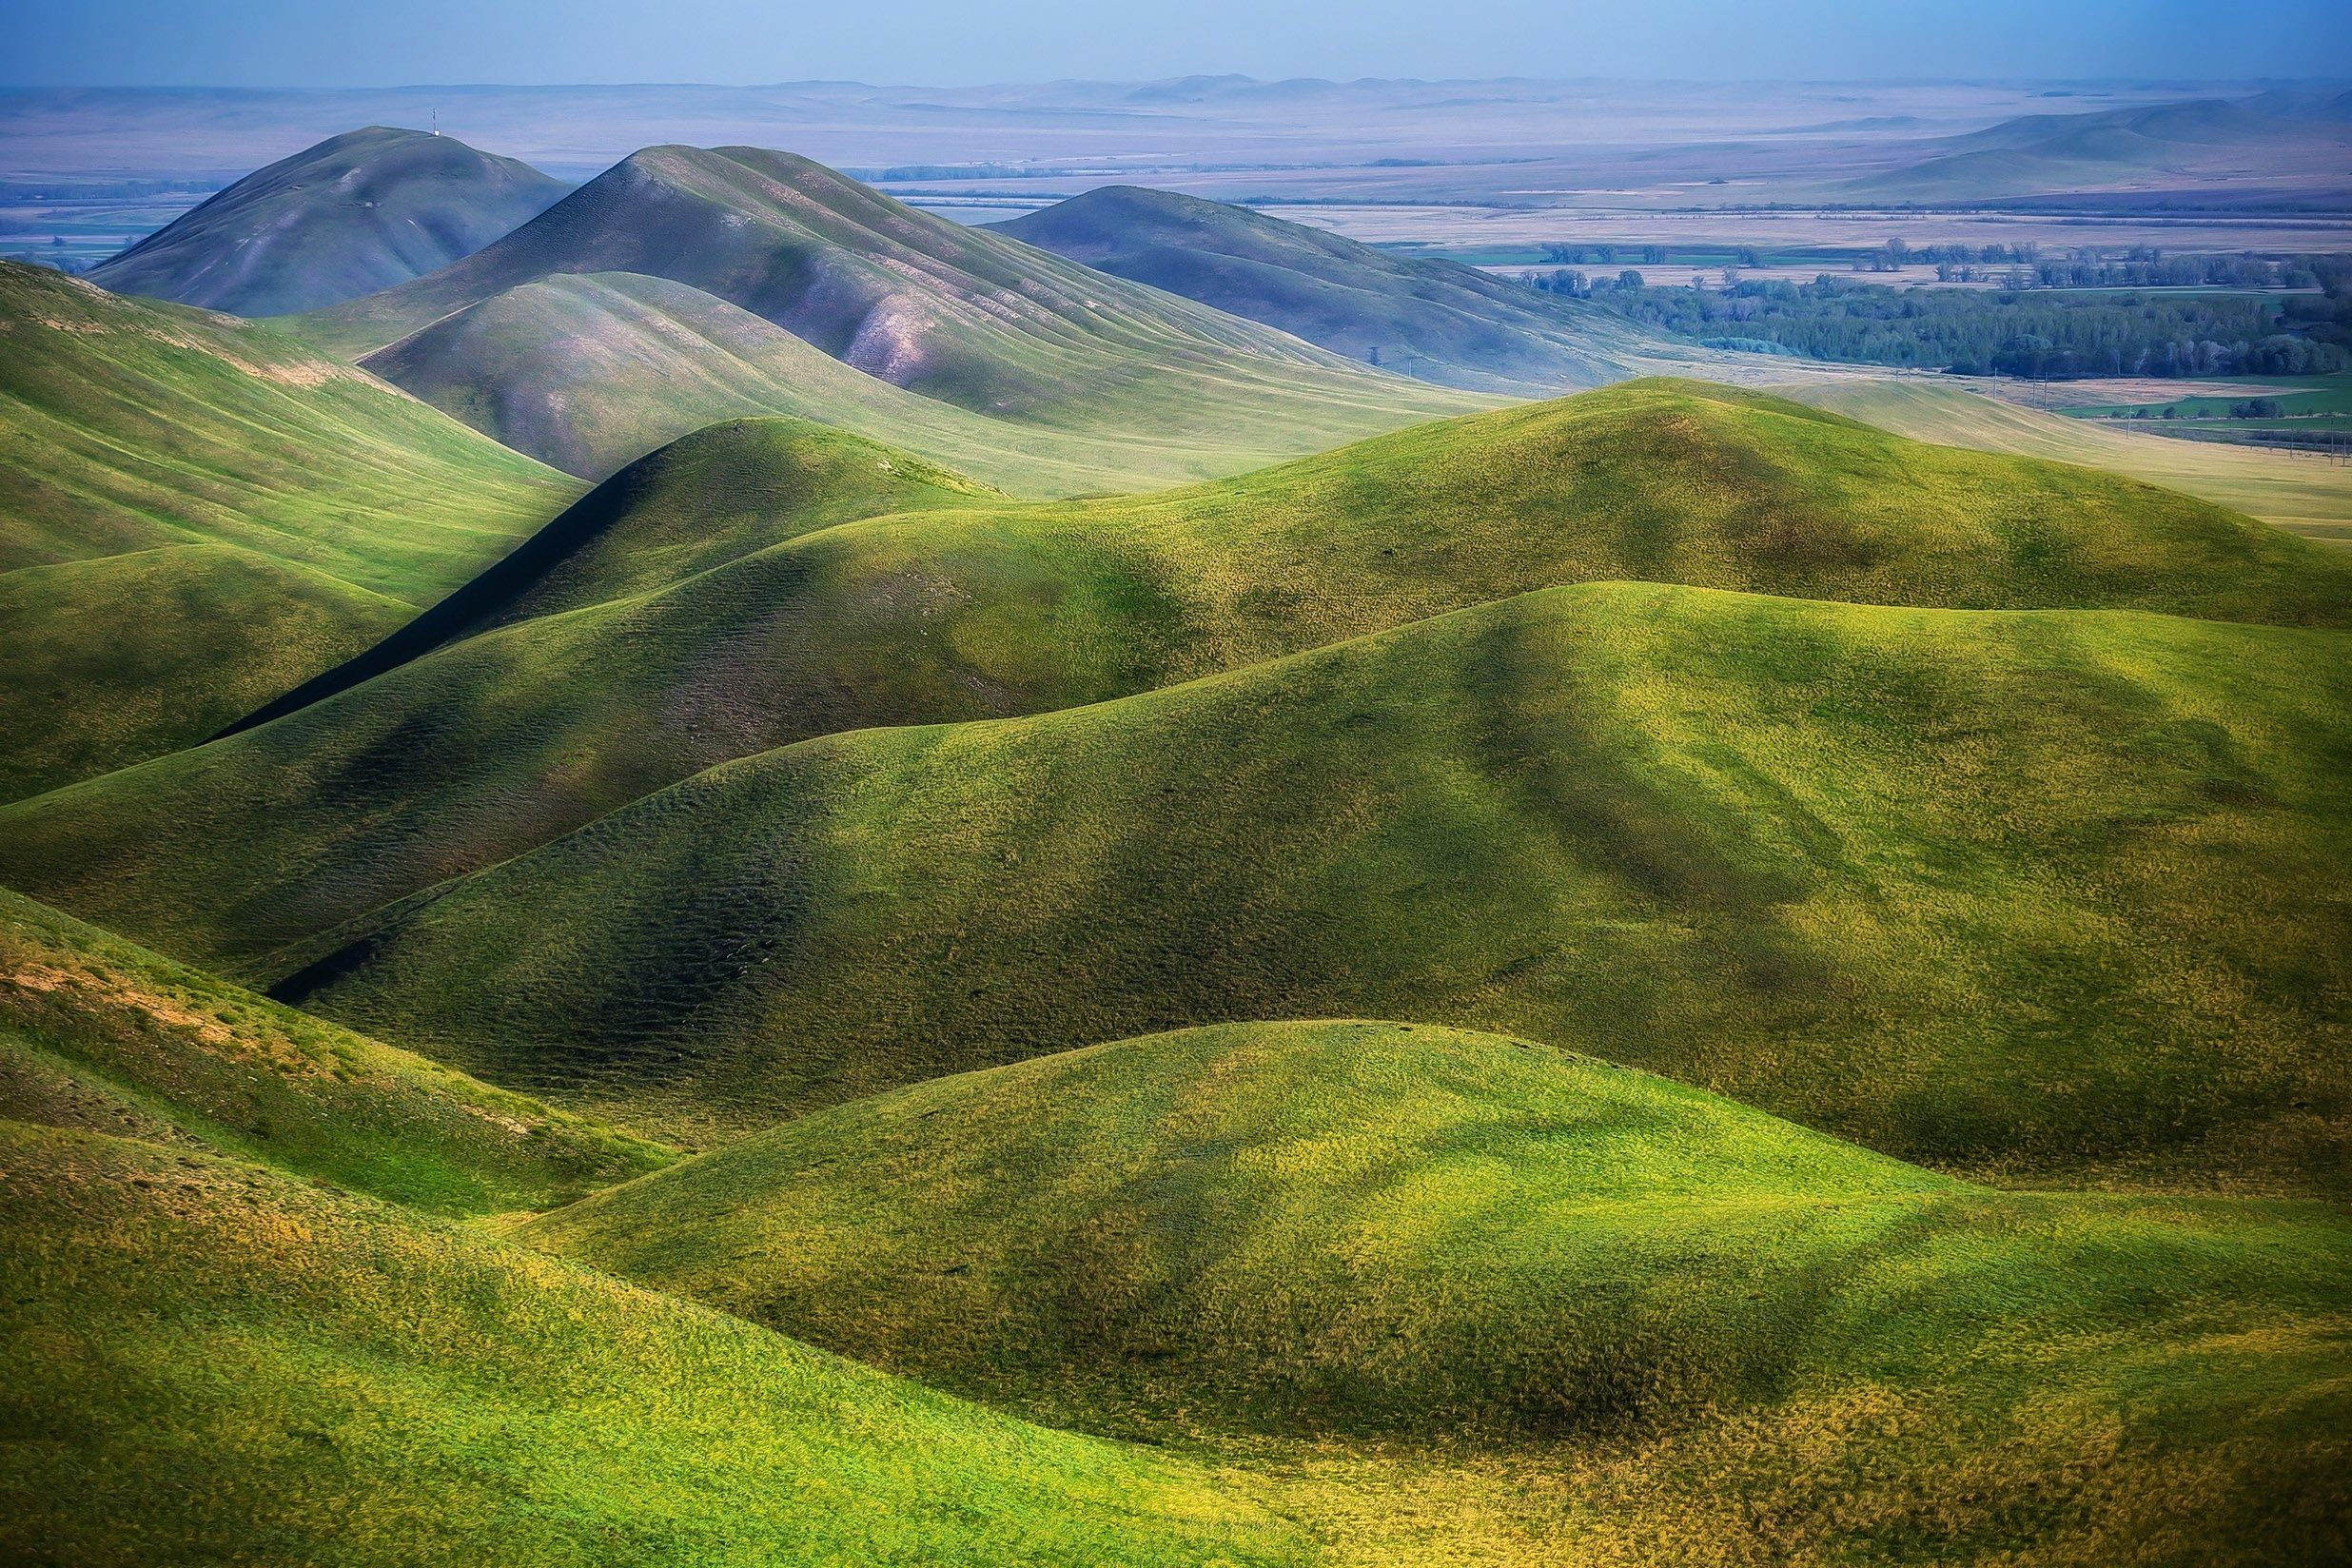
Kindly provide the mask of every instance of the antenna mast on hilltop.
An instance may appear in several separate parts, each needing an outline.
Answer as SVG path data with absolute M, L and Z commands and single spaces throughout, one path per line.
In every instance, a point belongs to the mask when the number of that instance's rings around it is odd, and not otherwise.
M 440 133 L 438 127 L 438 111 L 436 108 L 431 111 L 432 117 L 432 135 L 438 137 Z

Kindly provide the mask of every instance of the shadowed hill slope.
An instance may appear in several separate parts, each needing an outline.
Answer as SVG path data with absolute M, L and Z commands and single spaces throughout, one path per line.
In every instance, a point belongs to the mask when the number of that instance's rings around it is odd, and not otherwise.
M 804 532 L 805 489 L 760 471 L 813 436 L 754 424 L 684 441 L 642 468 L 646 488 L 613 488 L 645 522 L 597 522 L 617 540 L 691 536 L 779 542 L 657 589 L 639 575 L 574 582 L 562 615 L 502 625 L 232 738 L 0 813 L 0 876 L 103 924 L 254 980 L 275 980 L 300 960 L 272 954 L 412 892 L 527 850 L 701 767 L 837 730 L 1037 712 L 1166 685 L 1555 583 L 1638 577 L 1802 596 L 1986 606 L 2127 606 L 2323 622 L 2352 613 L 2352 560 L 2195 501 L 2081 471 L 1915 445 L 1833 417 L 1719 388 L 1649 382 L 1393 436 L 1278 469 L 1178 493 L 1048 506 L 955 505 Z M 715 462 L 742 491 L 710 484 Z
M 1522 1043 L 1424 1026 L 1244 1024 L 1108 1045 L 922 1086 L 808 1116 L 532 1223 L 531 1241 L 951 1387 L 1098 1430 L 1170 1435 L 1286 1432 L 1529 1452 L 1516 1508 L 1535 1520 L 1512 1561 L 1656 1560 L 1741 1561 L 1762 1536 L 1785 1561 L 2100 1562 L 2162 1539 L 2187 1560 L 2321 1561 L 2352 1498 L 2342 1468 L 2352 1399 L 2342 1344 L 2352 1225 L 2316 1205 L 1993 1194 L 1877 1158 L 1704 1093 Z M 1455 1486 L 1446 1517 L 1466 1541 L 1443 1560 L 1475 1560 L 1476 1488 Z M 1611 1555 L 1612 1513 L 1649 1549 Z
M 510 235 L 440 272 L 299 322 L 305 336 L 353 357 L 366 356 L 469 305 L 559 274 L 630 272 L 669 279 L 735 304 L 878 380 L 973 411 L 1077 434 L 1143 432 L 1152 442 L 1232 448 L 1234 468 L 1478 405 L 1462 395 L 1370 371 L 1280 332 L 1086 268 L 1007 238 L 912 209 L 808 160 L 762 149 L 663 147 L 637 152 Z
M 1971 1172 L 2098 1173 L 2342 1192 L 2352 1178 L 2352 1077 L 2344 1070 L 2352 904 L 2328 870 L 2352 845 L 2341 774 L 2352 749 L 2352 671 L 2343 636 L 2107 612 L 1957 612 L 1854 607 L 1640 584 L 1553 589 L 1150 695 L 1022 720 L 835 735 L 709 771 L 547 846 L 360 921 L 281 994 L 492 1076 L 652 1127 L 753 1128 L 792 1111 L 928 1077 L 1153 1029 L 1235 1018 L 1381 1015 L 1501 1029 L 1690 1081 L 1899 1156 Z
M 263 328 L 172 306 L 125 300 L 47 270 L 0 264 L 0 795 L 25 794 L 191 743 L 259 701 L 363 648 L 502 554 L 575 494 L 573 481 L 502 448 L 382 383 Z
M 0 890 L 0 1118 L 212 1146 L 303 1175 L 446 1214 L 546 1206 L 660 1166 L 670 1151 L 482 1084 L 161 958 L 17 895 Z
M 855 1366 L 743 1323 L 386 1206 L 323 1194 L 251 1167 L 147 1146 L 0 1123 L 0 1239 L 11 1264 L 0 1307 L 0 1422 L 10 1435 L 9 1464 L 0 1470 L 0 1556 L 11 1560 L 168 1565 L 204 1562 L 480 1564 L 488 1541 L 500 1563 L 922 1565 L 947 1562 L 1264 1568 L 1309 1559 L 1298 1531 L 1179 1459 L 1038 1428 Z
M 592 491 L 488 570 L 361 655 L 247 714 L 224 732 L 232 735 L 289 714 L 482 630 L 656 592 L 790 539 L 864 518 L 918 511 L 990 498 L 984 486 L 860 437 L 786 420 L 755 420 L 711 425 L 640 460 Z
M 1295 453 L 1312 413 L 1303 409 L 1274 428 L 1270 441 L 1249 427 L 1220 429 L 1207 441 L 1142 425 L 1090 437 L 999 419 L 908 392 L 841 362 L 741 307 L 685 284 L 628 273 L 560 274 L 507 290 L 445 317 L 362 361 L 365 367 L 512 447 L 584 477 L 599 479 L 653 448 L 720 420 L 775 414 L 839 425 L 975 476 L 1013 494 L 1042 497 L 1117 491 L 1222 475 Z M 1331 424 L 1334 441 L 1362 432 L 1349 415 Z
M 572 187 L 515 160 L 484 154 L 449 136 L 373 126 L 328 139 L 242 179 L 91 271 L 91 280 L 115 292 L 153 297 L 249 317 L 287 314 L 327 306 L 411 280 L 467 255 L 541 212 Z
M 1452 261 L 1399 258 L 1346 238 L 1243 208 L 1173 192 L 1107 186 L 992 227 L 1073 261 L 1274 326 L 1356 361 L 1369 358 L 1441 384 L 1519 394 L 1597 385 L 1631 374 L 1646 346 L 1621 321 L 1579 302 L 1540 294 Z

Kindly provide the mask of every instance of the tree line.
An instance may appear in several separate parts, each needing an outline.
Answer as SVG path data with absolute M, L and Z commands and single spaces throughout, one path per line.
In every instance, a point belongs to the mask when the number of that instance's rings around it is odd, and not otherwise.
M 1824 273 L 1806 284 L 1728 277 L 1724 287 L 1651 287 L 1637 269 L 1622 269 L 1613 280 L 1564 267 L 1530 279 L 1536 288 L 1583 298 L 1649 327 L 1712 346 L 1908 367 L 2027 377 L 2310 375 L 2352 370 L 2352 258 L 2297 258 L 2292 266 L 2323 291 L 2317 295 L 2262 297 L 2229 294 L 2076 293 L 2054 289 L 1900 289 Z

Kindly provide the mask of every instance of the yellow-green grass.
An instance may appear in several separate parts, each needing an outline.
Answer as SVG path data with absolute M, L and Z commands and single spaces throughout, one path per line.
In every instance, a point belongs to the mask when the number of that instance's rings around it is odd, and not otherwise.
M 614 552 L 557 615 L 476 636 L 249 734 L 0 812 L 0 876 L 111 928 L 249 978 L 275 979 L 290 966 L 268 957 L 399 897 L 528 849 L 710 764 L 839 730 L 1037 712 L 1171 684 L 1558 582 L 1637 578 L 1841 599 L 1973 606 L 2131 606 L 2223 617 L 2340 624 L 2352 615 L 2352 559 L 2194 500 L 2079 469 L 1922 445 L 1782 402 L 1695 383 L 1650 382 L 1396 434 L 1320 458 L 1183 492 L 1048 505 L 952 504 L 805 533 L 806 486 L 762 471 L 808 434 L 730 436 L 724 463 L 702 463 L 696 437 L 656 461 L 629 504 L 655 535 L 706 530 L 732 551 L 768 534 L 782 541 L 657 589 Z M 746 503 L 709 489 L 714 468 L 733 468 Z M 625 542 L 646 530 L 621 517 L 598 525 Z M 763 485 L 779 493 L 765 525 L 756 513 Z
M 1393 1023 L 1240 1024 L 1123 1042 L 929 1083 L 805 1117 L 531 1223 L 532 1242 L 1025 1414 L 1133 1437 L 1204 1442 L 1243 1458 L 1352 1561 L 1412 1560 L 1409 1537 L 1424 1533 L 1429 1560 L 2187 1561 L 2322 1562 L 2352 1516 L 2352 1224 L 2318 1205 L 1988 1191 L 1883 1159 L 1701 1092 L 1519 1041 Z M 1448 1501 L 1416 1495 L 1443 1475 Z M 1499 1474 L 1522 1494 L 1497 1505 Z
M 175 306 L 121 298 L 47 269 L 0 263 L 0 570 L 187 543 L 234 544 L 420 606 L 462 582 L 579 493 L 577 482 L 504 448 L 367 375 L 326 360 L 271 328 Z
M 2058 461 L 2113 472 L 2195 495 L 2315 539 L 2352 541 L 2352 467 L 2323 459 L 2232 445 L 2120 433 L 2082 421 L 2029 410 L 1956 386 L 1911 379 L 1841 379 L 1780 387 L 1785 395 L 1923 441 Z
M 790 1112 L 931 1076 L 1158 1029 L 1234 1018 L 1370 1015 L 1499 1029 L 1665 1073 L 1903 1157 L 1987 1176 L 2067 1175 L 2342 1193 L 2352 1174 L 2346 1019 L 2352 1016 L 2352 900 L 2334 872 L 2352 844 L 2342 774 L 2352 755 L 2352 666 L 2345 635 L 2114 612 L 1962 612 L 1859 607 L 1639 584 L 1556 588 L 1171 690 L 1032 718 L 836 735 L 708 771 L 539 850 L 385 909 L 322 940 L 280 993 L 492 1077 L 660 1128 L 753 1128 Z
M 570 188 L 519 161 L 484 154 L 456 139 L 423 131 L 373 126 L 329 138 L 246 176 L 93 269 L 92 280 L 118 293 L 150 296 L 245 316 L 276 315 L 322 307 L 407 281 L 472 252 L 542 211 Z
M 378 381 L 324 360 L 274 332 L 195 311 L 124 300 L 46 269 L 0 264 L 0 798 L 29 794 L 194 743 L 256 702 L 351 655 L 504 553 L 576 494 L 575 482 L 492 442 Z
M 663 1165 L 671 1151 L 494 1088 L 168 961 L 12 893 L 0 890 L 0 1117 L 165 1141 L 200 1142 L 324 1182 L 445 1214 L 545 1207 Z
M 557 274 L 512 288 L 439 320 L 363 360 L 366 368 L 509 445 L 582 477 L 599 479 L 650 450 L 720 420 L 755 415 L 794 416 L 849 429 L 979 478 L 1012 495 L 1044 498 L 1125 491 L 1222 476 L 1349 439 L 1384 423 L 1344 409 L 1323 415 L 1308 401 L 1278 420 L 1244 421 L 1205 433 L 1141 420 L 1095 433 L 1070 433 L 973 411 L 908 391 L 833 358 L 738 305 L 686 284 L 630 273 Z
M 358 360 L 512 289 L 570 274 L 633 273 L 665 279 L 734 304 L 870 376 L 971 412 L 1096 441 L 1140 438 L 1144 450 L 1179 449 L 1179 474 L 1223 451 L 1221 473 L 1489 403 L 1494 401 L 1375 370 L 1264 325 L 1088 268 L 1003 236 L 912 208 L 811 161 L 770 149 L 665 146 L 641 149 L 496 244 L 411 283 L 294 320 L 297 331 L 333 351 Z M 480 397 L 497 399 L 511 371 L 494 353 L 473 361 Z M 468 396 L 450 377 L 437 377 L 437 400 Z M 423 357 L 464 347 L 462 330 Z
M 195 742 L 333 662 L 358 654 L 404 623 L 409 606 L 317 572 L 231 545 L 184 545 L 0 572 L 0 799 L 22 798 Z
M 242 730 L 290 713 L 482 630 L 648 596 L 793 538 L 871 517 L 915 512 L 996 497 L 985 485 L 870 440 L 797 420 L 756 419 L 712 424 L 636 461 L 569 507 L 497 563 L 355 657 L 258 705 L 233 727 Z M 624 646 L 642 635 L 598 624 Z
M 1042 1429 L 836 1360 L 731 1318 L 610 1282 L 519 1248 L 370 1202 L 322 1193 L 258 1168 L 135 1143 L 0 1122 L 0 1241 L 10 1264 L 0 1302 L 0 1558 L 43 1565 L 244 1563 L 621 1565 L 1117 1564 L 1247 1568 L 1304 1559 L 1301 1533 L 1196 1466 L 1149 1452 Z

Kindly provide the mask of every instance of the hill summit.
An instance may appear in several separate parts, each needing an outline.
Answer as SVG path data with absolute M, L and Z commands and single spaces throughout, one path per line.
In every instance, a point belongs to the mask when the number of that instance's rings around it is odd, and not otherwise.
M 403 283 L 466 256 L 548 207 L 570 187 L 521 162 L 484 153 L 452 137 L 400 127 L 369 127 L 330 138 L 240 180 L 171 224 L 93 269 L 92 279 L 114 292 L 154 297 L 245 316 L 287 314 L 320 308 Z

